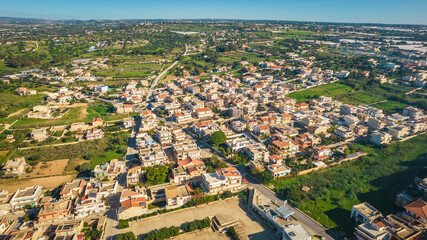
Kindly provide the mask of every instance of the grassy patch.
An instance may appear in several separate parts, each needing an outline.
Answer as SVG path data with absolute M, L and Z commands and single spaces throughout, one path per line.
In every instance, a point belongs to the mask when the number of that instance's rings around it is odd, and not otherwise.
M 28 128 L 47 127 L 57 125 L 67 125 L 72 123 L 77 122 L 85 121 L 86 119 L 84 114 L 82 114 L 82 111 L 85 111 L 85 107 L 78 107 L 74 108 L 71 108 L 62 118 L 56 119 L 37 119 L 25 118 L 18 121 L 13 127 L 16 128 Z
M 316 98 L 320 96 L 333 96 L 345 94 L 351 91 L 351 87 L 348 86 L 343 84 L 337 83 L 330 83 L 332 84 L 327 84 L 311 88 L 306 90 L 290 93 L 288 97 L 296 99 L 299 102 L 306 101 L 310 100 L 312 98 Z
M 2 92 L 0 95 L 0 107 L 1 117 L 7 117 L 8 115 L 17 111 L 24 108 L 30 108 L 38 104 L 42 103 L 46 95 L 42 94 L 33 95 L 21 96 L 11 92 Z
M 388 101 L 375 104 L 373 106 L 381 109 L 390 114 L 395 113 L 402 113 L 403 109 L 410 105 L 403 103 L 400 102 L 389 100 Z
M 109 161 L 116 158 L 121 158 L 125 155 L 129 138 L 129 132 L 120 132 L 107 135 L 105 138 L 91 141 L 87 141 L 76 144 L 51 147 L 45 147 L 27 150 L 17 150 L 14 157 L 22 156 L 30 161 L 50 161 L 60 159 L 71 159 L 73 163 L 75 159 L 85 159 L 90 161 L 91 168 L 95 167 L 95 165 Z M 66 171 L 73 171 L 68 167 Z

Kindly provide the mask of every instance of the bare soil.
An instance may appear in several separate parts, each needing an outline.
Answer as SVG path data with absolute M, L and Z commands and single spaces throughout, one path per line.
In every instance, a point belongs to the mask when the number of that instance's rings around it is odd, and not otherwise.
M 63 174 L 65 169 L 68 165 L 69 159 L 59 159 L 61 160 L 57 160 L 45 162 L 40 162 L 36 165 L 31 167 L 32 170 L 31 173 L 26 173 L 20 178 L 29 178 L 44 177 L 56 175 Z
M 53 189 L 65 183 L 70 181 L 75 178 L 75 175 L 66 175 L 62 176 L 55 176 L 39 178 L 27 179 L 1 179 L 0 182 L 0 188 L 2 189 L 6 189 L 9 193 L 13 193 L 17 191 L 19 189 L 23 189 L 27 187 L 34 186 L 43 186 L 43 190 L 49 189 Z

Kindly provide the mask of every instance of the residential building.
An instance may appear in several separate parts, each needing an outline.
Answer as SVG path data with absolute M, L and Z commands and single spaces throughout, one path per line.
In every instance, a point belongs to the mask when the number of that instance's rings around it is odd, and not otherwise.
M 335 134 L 340 137 L 344 139 L 346 139 L 354 137 L 354 133 L 348 128 L 343 126 L 338 126 L 340 127 L 337 127 L 334 131 Z
M 107 198 L 116 194 L 117 190 L 118 182 L 116 181 L 98 181 L 100 182 L 96 182 L 88 183 L 84 192 L 84 196 L 94 196 L 90 194 L 96 194 L 96 196 L 102 199 L 103 198 Z
M 103 120 L 100 118 L 96 118 L 94 119 L 93 119 L 92 123 L 92 127 L 94 128 L 99 127 L 103 125 Z
M 373 143 L 377 145 L 381 145 L 390 143 L 392 139 L 392 137 L 389 133 L 376 131 L 372 133 L 369 140 Z
M 119 161 L 118 159 L 114 159 L 109 162 L 100 165 L 96 165 L 93 171 L 93 174 L 96 179 L 102 180 L 106 179 L 111 180 L 115 179 L 119 174 L 125 171 L 125 162 L 123 161 Z
M 37 217 L 39 222 L 54 222 L 61 221 L 70 220 L 69 217 L 70 219 L 72 213 L 73 207 L 72 201 L 68 200 L 62 200 L 60 201 L 44 203 L 39 212 Z
M 385 128 L 387 126 L 387 122 L 384 120 L 382 120 L 374 118 L 369 118 L 368 122 L 367 123 L 368 127 L 374 130 L 377 130 Z
M 9 159 L 3 167 L 3 171 L 4 170 L 6 175 L 21 175 L 25 173 L 25 168 L 27 165 L 24 157 L 20 157 L 10 160 Z
M 340 106 L 340 113 L 344 115 L 352 115 L 357 113 L 357 108 L 352 105 L 346 104 L 344 104 Z
M 20 95 L 36 95 L 37 93 L 37 91 L 35 90 L 31 90 L 23 87 L 19 87 L 21 88 L 16 89 L 17 94 Z
M 357 240 L 387 240 L 391 239 L 391 232 L 389 228 L 385 226 L 385 225 L 379 218 L 375 220 L 369 222 L 363 223 L 357 227 L 356 228 L 355 235 Z
M 28 187 L 22 190 L 20 189 L 19 188 L 11 199 L 10 202 L 12 209 L 21 209 L 27 205 L 32 206 L 36 206 L 36 205 L 40 198 L 42 193 L 42 186 L 31 186 L 33 187 Z
M 87 131 L 85 135 L 86 140 L 90 140 L 99 139 L 104 137 L 104 132 L 100 129 L 91 129 Z
M 128 187 L 131 186 L 137 185 L 140 180 L 142 172 L 141 167 L 142 166 L 135 166 L 137 167 L 130 168 L 127 173 L 126 178 L 126 182 Z
M 146 191 L 140 192 L 135 191 L 127 189 L 126 189 L 124 190 L 123 190 L 120 196 L 120 206 L 118 211 L 118 215 L 119 219 L 127 219 L 132 217 L 141 215 L 147 212 L 148 208 L 147 207 L 147 196 L 145 192 Z
M 286 140 L 284 141 L 280 140 L 276 140 L 269 144 L 269 146 L 270 150 L 275 154 L 279 155 L 280 157 L 285 158 L 295 156 L 299 149 L 299 146 L 292 141 L 290 140 Z
M 419 120 L 423 118 L 424 117 L 423 110 L 418 108 L 410 107 L 405 107 L 403 111 L 403 115 L 405 116 L 409 116 L 412 120 Z
M 89 193 L 89 194 L 77 199 L 75 204 L 75 208 L 74 212 L 75 216 L 76 219 L 83 218 L 90 216 L 91 214 L 95 214 L 106 211 L 108 209 L 107 208 L 104 202 L 102 195 L 94 192 Z
M 195 109 L 195 116 L 199 119 L 203 119 L 212 118 L 214 114 L 212 110 L 209 108 L 198 108 L 200 109 Z
M 305 134 L 299 134 L 293 138 L 298 145 L 300 150 L 301 149 L 302 150 L 307 148 L 311 148 L 312 146 L 312 140 Z
M 169 160 L 164 151 L 162 148 L 157 146 L 158 147 L 153 147 L 145 149 L 141 149 L 139 152 L 139 158 L 143 167 L 161 165 L 168 164 Z
M 12 208 L 10 202 L 12 196 L 10 195 L 9 194 L 7 190 L 3 189 L 4 190 L 0 190 L 0 216 L 1 216 L 5 215 L 11 212 Z
M 193 120 L 192 116 L 190 111 L 180 111 L 182 112 L 177 112 L 172 115 L 172 120 L 180 124 L 183 123 L 189 122 L 189 121 Z
M 178 186 L 175 185 L 165 188 L 166 203 L 168 207 L 168 208 L 172 208 L 179 207 L 191 200 L 191 195 L 187 185 L 182 185 Z
M 252 140 L 244 134 L 237 134 L 237 135 L 229 136 L 233 138 L 231 139 L 226 140 L 226 144 L 234 153 L 234 151 L 238 151 L 247 147 L 253 144 Z
M 380 212 L 368 203 L 364 202 L 365 203 L 358 204 L 353 206 L 352 209 L 351 214 L 351 218 L 353 219 L 358 223 L 368 223 L 382 216 L 381 212 Z
M 419 221 L 425 224 L 426 222 L 427 224 L 427 202 L 426 202 L 421 199 L 419 199 L 405 206 L 405 214 L 409 215 L 410 217 Z
M 263 125 L 258 125 L 254 127 L 254 133 L 257 134 L 268 134 L 270 133 L 270 129 L 268 125 L 266 124 L 261 124 Z
M 406 136 L 410 133 L 410 131 L 409 127 L 402 125 L 396 125 L 398 126 L 393 126 L 388 128 L 388 131 L 392 137 L 397 138 L 402 138 Z
M 128 117 L 130 118 L 124 118 L 123 121 L 123 127 L 126 128 L 131 128 L 133 126 L 134 122 L 132 117 Z
M 75 199 L 79 197 L 82 193 L 84 188 L 85 183 L 84 179 L 76 179 L 71 182 L 68 183 L 68 182 L 63 185 L 60 192 L 60 198 L 68 200 L 69 199 Z
M 240 173 L 237 169 L 233 168 L 223 168 L 225 169 L 216 170 L 215 172 L 202 175 L 202 181 L 204 186 L 206 190 L 209 194 L 216 194 L 223 191 L 232 190 L 230 191 L 237 190 L 241 186 L 242 182 L 242 177 Z
M 165 126 L 161 126 L 156 130 L 155 135 L 155 136 L 158 142 L 162 145 L 164 145 L 172 143 L 172 134 L 170 130 L 166 127 Z
M 327 159 L 331 156 L 333 155 L 333 154 L 332 150 L 328 147 L 324 146 L 313 147 L 314 153 L 314 160 L 317 161 L 323 161 Z
M 216 131 L 218 131 L 218 126 L 210 121 L 203 121 L 195 123 L 194 123 L 192 127 L 193 132 L 198 135 L 203 136 L 209 135 L 215 132 Z
M 48 134 L 46 128 L 42 128 L 38 129 L 34 129 L 31 133 L 31 137 L 35 140 L 41 141 L 46 139 L 48 136 Z
M 274 178 L 278 178 L 286 176 L 290 174 L 292 169 L 285 165 L 271 164 L 269 165 L 268 165 L 267 169 L 271 174 Z
M 174 158 L 177 160 L 175 161 L 180 161 L 185 159 L 189 157 L 195 159 L 200 159 L 201 157 L 201 150 L 194 141 L 189 140 L 182 142 L 173 144 L 172 146 Z
M 290 224 L 283 228 L 283 240 L 310 240 L 312 239 L 310 234 L 305 230 L 303 226 L 299 224 Z

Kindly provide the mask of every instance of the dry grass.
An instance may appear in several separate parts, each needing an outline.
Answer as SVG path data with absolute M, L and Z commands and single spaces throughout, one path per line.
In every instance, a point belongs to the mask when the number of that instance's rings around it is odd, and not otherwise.
M 27 179 L 4 179 L 0 180 L 0 185 L 2 189 L 6 189 L 9 193 L 13 193 L 17 191 L 19 189 L 23 189 L 27 187 L 34 186 L 43 186 L 44 189 L 53 189 L 65 183 L 65 182 L 69 182 L 76 177 L 74 176 L 76 175 L 65 175 L 63 176 L 55 176 L 39 178 Z
M 65 169 L 68 165 L 69 159 L 59 159 L 61 160 L 57 160 L 46 162 L 40 162 L 36 165 L 32 167 L 31 166 L 32 171 L 31 173 L 27 173 L 22 176 L 22 178 L 29 178 L 44 177 L 58 175 L 63 174 Z
M 71 159 L 68 163 L 68 164 L 65 169 L 65 173 L 68 174 L 77 174 L 77 171 L 75 170 L 77 166 L 82 164 L 85 163 L 90 163 L 90 161 L 82 159 L 83 158 L 74 158 L 76 159 Z

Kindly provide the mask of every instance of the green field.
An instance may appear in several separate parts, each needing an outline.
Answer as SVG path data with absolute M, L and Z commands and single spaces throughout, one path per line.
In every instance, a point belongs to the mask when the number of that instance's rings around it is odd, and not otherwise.
M 38 104 L 42 103 L 46 95 L 43 94 L 20 96 L 14 93 L 6 92 L 2 92 L 0 95 L 0 106 L 1 116 L 3 117 L 7 117 L 8 115 L 17 111 L 24 108 L 30 108 Z
M 390 114 L 395 113 L 402 113 L 403 109 L 410 105 L 403 103 L 399 102 L 390 100 L 387 101 L 378 103 L 373 105 L 373 106 L 381 109 Z
M 351 237 L 355 226 L 350 219 L 351 206 L 361 202 L 368 202 L 384 214 L 395 213 L 401 209 L 394 205 L 396 194 L 409 186 L 414 180 L 415 176 L 427 174 L 427 149 L 426 145 L 427 135 L 421 135 L 404 142 L 394 143 L 387 147 L 370 149 L 370 154 L 353 161 L 349 162 L 320 171 L 289 179 L 275 181 L 274 185 L 276 193 L 282 194 L 300 209 L 322 224 L 344 236 Z M 307 186 L 311 189 L 306 193 L 301 191 L 302 186 Z M 366 146 L 361 149 L 366 150 Z
M 297 102 L 301 102 L 310 100 L 312 98 L 316 98 L 320 96 L 334 96 L 346 94 L 346 93 L 351 92 L 352 88 L 348 86 L 343 84 L 337 83 L 330 83 L 332 84 L 327 84 L 311 88 L 306 90 L 294 92 L 289 94 L 288 96 L 297 100 Z

